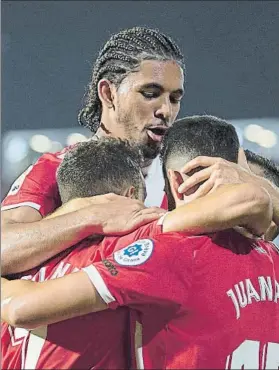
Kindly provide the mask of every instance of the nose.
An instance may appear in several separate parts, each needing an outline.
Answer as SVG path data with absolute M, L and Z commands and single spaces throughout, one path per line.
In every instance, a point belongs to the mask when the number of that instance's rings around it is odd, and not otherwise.
M 167 124 L 171 121 L 172 113 L 172 105 L 169 99 L 169 97 L 165 97 L 164 100 L 163 98 L 160 105 L 155 112 L 155 117 L 160 119 L 166 124 Z

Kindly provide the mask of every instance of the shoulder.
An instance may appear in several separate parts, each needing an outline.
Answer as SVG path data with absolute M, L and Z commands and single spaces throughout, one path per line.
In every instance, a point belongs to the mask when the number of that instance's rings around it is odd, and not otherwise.
M 39 157 L 35 163 L 28 168 L 28 172 L 25 172 L 24 175 L 25 177 L 28 173 L 30 177 L 35 176 L 43 176 L 48 179 L 50 175 L 56 177 L 56 171 L 58 167 L 62 161 L 64 157 L 73 147 L 74 146 L 68 146 L 63 149 L 63 150 L 53 153 L 48 152 Z
M 152 238 L 156 243 L 164 245 L 183 245 L 187 247 L 198 246 L 202 246 L 209 242 L 210 243 L 212 238 L 208 235 L 189 235 L 188 233 L 178 232 L 168 232 L 166 233 L 162 233 L 157 235 Z
M 49 152 L 45 153 L 40 157 L 38 159 L 36 163 L 43 163 L 47 162 L 60 163 L 68 152 L 75 147 L 75 145 L 71 145 L 64 148 L 60 151 L 52 153 Z

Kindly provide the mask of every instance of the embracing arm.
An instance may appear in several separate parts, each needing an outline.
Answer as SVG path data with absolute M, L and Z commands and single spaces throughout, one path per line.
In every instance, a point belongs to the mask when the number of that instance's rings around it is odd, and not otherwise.
M 81 271 L 60 278 L 39 283 L 30 281 L 20 280 L 9 281 L 1 278 L 2 289 L 1 302 L 2 308 L 1 319 L 11 325 L 31 329 L 42 325 L 49 324 L 97 311 L 104 310 L 107 306 L 97 292 L 85 272 Z M 238 184 L 234 185 L 224 185 L 211 194 L 182 206 L 168 214 L 165 218 L 163 226 L 164 231 L 189 231 L 195 233 L 205 233 L 232 227 L 238 225 L 242 225 L 259 232 L 267 225 L 265 211 L 271 219 L 270 203 L 268 194 L 260 188 L 246 184 Z
M 93 234 L 111 234 L 118 235 L 127 233 L 144 224 L 155 220 L 161 215 L 163 211 L 155 208 L 145 208 L 141 202 L 131 199 L 113 194 L 109 194 L 90 198 L 74 199 L 66 204 L 51 215 L 43 219 L 39 212 L 29 207 L 22 207 L 2 212 L 1 227 L 2 225 L 1 272 L 2 276 L 27 270 L 36 266 L 87 237 Z
M 269 196 L 265 190 L 257 186 L 250 184 L 236 184 L 232 185 L 223 185 L 212 193 L 192 201 L 192 202 L 181 206 L 166 215 L 163 224 L 163 232 L 174 231 L 186 231 L 195 234 L 207 233 L 239 226 L 245 227 L 255 235 L 262 235 L 266 230 L 270 224 L 272 213 L 271 203 Z
M 19 208 L 3 212 L 1 221 L 2 235 L 1 262 L 1 271 L 2 275 L 20 272 L 32 268 L 76 243 L 91 234 L 100 232 L 101 228 L 97 215 L 93 216 L 92 212 L 89 213 L 87 209 L 83 209 L 54 219 L 42 219 L 39 212 L 29 207 L 21 207 Z
M 46 325 L 90 313 L 107 309 L 107 306 L 101 298 L 85 272 L 81 271 L 56 279 L 43 282 L 36 282 L 24 280 L 16 280 L 10 281 L 1 277 L 1 320 L 12 326 L 29 329 L 33 329 L 39 326 Z

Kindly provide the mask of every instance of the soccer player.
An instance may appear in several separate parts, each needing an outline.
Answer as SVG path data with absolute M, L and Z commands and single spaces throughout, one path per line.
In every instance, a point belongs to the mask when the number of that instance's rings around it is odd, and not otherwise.
M 130 270 L 132 279 L 135 273 L 138 280 L 133 280 L 129 287 L 133 292 L 127 297 L 140 301 L 135 302 L 136 306 L 143 314 L 144 323 L 148 322 L 150 330 L 146 355 L 150 356 L 150 364 L 154 364 L 154 368 L 162 368 L 166 366 L 160 362 L 160 348 L 165 340 L 173 342 L 173 347 L 176 343 L 172 341 L 177 337 L 173 334 L 166 336 L 165 328 L 167 322 L 171 320 L 181 319 L 184 317 L 178 309 L 180 303 L 172 302 L 170 296 L 169 289 L 173 289 L 173 296 L 176 296 L 177 292 L 184 280 L 184 275 L 188 271 L 187 264 L 192 263 L 193 258 L 190 255 L 185 257 L 190 259 L 187 262 L 183 257 L 185 252 L 185 248 L 180 249 L 180 240 L 176 247 L 176 238 L 173 239 L 174 243 L 171 248 L 174 256 L 167 255 L 169 264 L 167 268 L 164 242 L 162 245 L 162 254 L 158 254 L 159 264 L 153 271 L 148 271 L 148 277 L 146 276 L 145 265 L 149 258 L 153 269 L 154 267 L 153 256 L 157 258 L 158 248 L 155 250 L 152 245 L 152 242 L 148 239 L 134 243 L 123 251 L 124 240 L 119 239 L 112 241 L 108 238 L 103 244 L 101 249 L 97 251 L 103 261 L 95 265 L 100 271 L 101 275 L 107 275 L 98 264 L 104 265 L 104 271 L 108 271 L 109 276 L 118 280 L 118 273 L 120 279 L 124 284 L 124 290 L 119 289 L 120 294 L 125 300 L 127 284 L 124 277 L 125 272 L 129 275 Z M 84 272 L 80 272 L 63 278 L 38 284 L 28 281 L 14 281 L 10 282 L 4 281 L 3 286 L 2 299 L 7 303 L 3 305 L 2 314 L 2 318 L 14 325 L 30 328 L 60 320 L 67 319 L 80 314 L 88 313 L 101 308 L 107 308 L 105 303 L 98 301 L 98 293 L 95 294 L 92 285 Z M 236 210 L 235 205 L 227 209 L 231 201 L 228 190 L 233 188 L 229 186 L 224 193 L 221 188 L 216 190 L 213 194 L 192 202 L 191 204 L 181 206 L 181 200 L 177 198 L 177 203 L 180 207 L 166 216 L 163 222 L 163 231 L 170 231 L 172 223 L 171 218 L 175 213 L 180 216 L 177 225 L 181 228 L 181 217 L 187 215 L 190 223 L 197 212 L 192 209 L 204 206 L 204 212 L 208 212 L 209 216 L 207 220 L 208 226 L 212 223 L 214 218 L 219 219 L 223 215 L 227 214 L 224 220 L 227 226 L 229 221 L 229 215 L 236 214 Z M 267 208 L 263 209 L 261 215 L 259 212 L 259 206 L 267 206 L 269 199 L 266 193 L 262 191 L 262 199 L 259 203 L 260 194 L 251 194 L 257 189 L 252 185 L 248 185 L 248 191 L 245 196 L 247 202 L 242 202 L 238 211 L 246 213 L 244 219 L 238 218 L 238 222 L 247 224 L 255 223 L 257 227 L 269 224 L 269 220 L 265 218 L 271 210 Z M 214 135 L 209 136 L 210 130 L 207 133 L 207 137 L 214 148 L 219 148 L 223 148 L 228 140 L 233 144 L 231 150 L 233 154 L 225 157 L 230 160 L 237 160 L 238 146 L 238 140 L 234 129 L 229 125 L 225 125 L 217 120 L 211 126 L 216 126 L 224 130 L 223 136 L 218 139 L 215 129 Z M 66 200 L 73 195 L 71 189 L 78 189 L 80 182 L 80 175 L 75 173 L 71 177 L 62 169 L 62 173 L 58 171 L 58 180 L 64 181 L 64 186 L 60 187 L 61 195 L 63 200 L 65 194 Z M 99 291 L 105 302 L 111 300 L 117 303 L 109 291 L 105 288 L 105 284 L 101 277 L 98 281 L 98 274 L 96 279 L 104 291 Z M 55 326 L 50 324 L 44 349 L 49 349 L 45 353 L 50 353 L 50 348 L 54 341 L 51 337 Z M 96 271 L 91 264 L 86 270 L 90 277 L 95 281 L 92 271 L 92 267 L 96 275 Z M 40 366 L 46 366 L 47 360 L 47 356 L 43 355 L 38 358 L 42 361 Z M 174 177 L 172 175 L 169 180 L 171 187 L 177 189 L 176 182 L 173 181 Z M 116 248 L 115 261 L 110 258 L 105 258 Z M 250 216 L 248 216 L 246 207 L 248 199 L 253 200 L 250 204 Z M 185 265 L 186 269 L 182 275 L 182 268 L 177 269 L 180 260 L 180 265 Z M 143 280 L 141 279 L 138 268 L 142 265 Z M 243 184 L 236 184 L 235 187 L 243 191 Z M 158 277 L 158 292 L 153 286 Z M 113 332 L 113 326 L 111 325 L 109 332 L 110 340 Z M 178 357 L 175 349 L 173 354 L 168 352 L 168 355 Z M 181 154 L 181 142 L 178 142 L 179 145 L 177 150 Z M 147 293 L 146 286 L 154 288 Z M 168 278 L 171 285 L 164 286 Z M 47 309 L 45 311 L 42 302 L 46 302 Z M 183 302 L 183 295 L 180 290 L 179 296 Z M 136 324 L 139 329 L 141 324 L 137 324 L 133 319 L 132 324 Z M 172 234 L 166 234 L 167 238 L 172 239 Z M 73 264 L 67 268 L 72 271 L 74 266 Z M 77 191 L 83 192 L 84 186 L 81 182 L 82 189 Z M 192 155 L 196 153 L 191 145 Z M 98 324 L 97 326 L 98 338 L 100 338 Z M 57 289 L 58 285 L 62 288 L 61 283 L 65 289 Z M 185 212 L 188 206 L 187 212 L 184 213 L 180 212 L 183 208 Z M 115 355 L 124 353 L 118 350 Z M 143 294 L 138 293 L 141 286 Z M 115 343 L 119 344 L 119 341 L 114 337 Z M 95 257 L 91 257 L 91 262 L 94 262 Z M 127 190 L 127 182 L 123 188 Z M 68 366 L 71 358 L 68 353 L 69 362 L 67 364 Z M 165 356 L 163 347 L 161 353 Z M 70 182 L 65 179 L 73 178 Z M 76 278 L 79 282 L 78 286 L 76 283 Z M 154 348 L 156 355 L 152 354 Z M 217 149 L 215 154 L 220 154 Z M 123 170 L 123 175 L 128 173 Z M 173 281 L 173 276 L 178 281 Z M 215 202 L 212 203 L 215 194 Z M 205 203 L 197 203 L 203 200 Z M 81 262 L 81 256 L 77 259 Z M 146 305 L 146 299 L 150 304 Z M 63 322 L 66 326 L 68 321 Z M 174 140 L 169 143 L 173 145 Z M 254 215 L 252 209 L 256 210 Z M 141 309 L 142 304 L 145 306 Z M 215 142 L 211 142 L 214 138 Z M 131 194 L 131 190 L 127 191 Z M 187 238 L 183 234 L 183 238 Z M 41 274 L 37 273 L 37 277 Z M 191 246 L 188 247 L 191 251 Z M 68 285 L 65 285 L 66 280 Z M 197 129 L 200 128 L 198 124 Z M 98 318 L 100 322 L 100 315 Z
M 146 205 L 160 206 L 164 195 L 163 189 L 164 183 L 159 160 L 152 161 L 157 157 L 163 135 L 175 120 L 180 108 L 180 104 L 184 91 L 184 73 L 183 56 L 175 42 L 171 38 L 156 30 L 143 27 L 133 27 L 113 35 L 100 51 L 93 67 L 91 80 L 88 87 L 85 106 L 79 114 L 79 122 L 89 128 L 96 138 L 104 136 L 110 136 L 129 140 L 130 143 L 140 146 L 144 155 L 143 169 L 145 173 L 147 192 Z M 69 206 L 74 212 L 52 219 L 43 218 L 61 205 L 56 179 L 56 171 L 68 147 L 61 152 L 53 154 L 46 153 L 33 165 L 26 170 L 12 186 L 2 205 L 2 245 L 1 251 L 2 263 L 2 275 L 16 273 L 36 266 L 95 232 L 100 232 L 101 225 L 110 224 L 106 231 L 113 234 L 128 231 L 122 228 L 132 215 L 136 204 L 138 212 L 142 214 L 143 205 L 132 200 L 127 201 L 121 206 L 121 199 L 104 196 L 96 200 L 90 199 L 74 202 Z M 75 221 L 84 219 L 84 213 L 91 214 L 87 218 L 87 224 Z M 107 203 L 105 207 L 100 207 L 99 203 Z M 83 207 L 86 205 L 91 208 L 90 212 Z M 107 211 L 115 210 L 114 215 Z
M 211 192 L 223 183 L 233 182 L 234 183 L 243 182 L 254 183 L 266 189 L 271 198 L 273 206 L 273 222 L 270 227 L 265 236 L 266 240 L 273 240 L 276 236 L 279 225 L 279 189 L 278 184 L 279 174 L 277 166 L 270 161 L 254 154 L 252 160 L 252 156 L 247 150 L 249 163 L 251 171 L 249 167 L 245 170 L 238 165 L 246 167 L 247 163 L 245 153 L 242 148 L 239 151 L 238 164 L 233 163 L 228 161 L 223 158 L 210 157 L 205 155 L 199 156 L 188 162 L 181 170 L 182 173 L 195 174 L 184 181 L 179 187 L 178 192 L 181 197 L 194 189 L 199 185 L 201 185 L 197 191 L 193 196 L 188 198 L 188 200 L 197 198 Z M 208 116 L 197 116 L 196 120 L 200 121 L 203 119 L 208 121 Z M 187 122 L 187 118 L 180 121 Z M 197 172 L 196 171 L 201 168 L 205 168 Z M 193 117 L 190 120 L 192 123 Z M 199 140 L 199 135 L 196 139 Z

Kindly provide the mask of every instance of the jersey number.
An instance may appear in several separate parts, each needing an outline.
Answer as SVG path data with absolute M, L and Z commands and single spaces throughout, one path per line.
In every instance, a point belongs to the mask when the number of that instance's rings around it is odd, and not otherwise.
M 264 345 L 262 349 L 262 354 L 260 358 L 260 341 L 245 340 L 232 354 L 227 357 L 226 366 L 226 370 L 231 369 L 279 369 L 279 343 L 268 342 Z
M 9 330 L 11 337 L 11 342 L 12 346 L 21 345 L 21 369 L 36 369 L 36 366 L 43 347 L 47 336 L 47 326 L 42 326 L 30 331 L 22 328 L 11 328 L 9 325 Z

